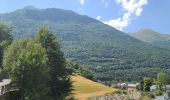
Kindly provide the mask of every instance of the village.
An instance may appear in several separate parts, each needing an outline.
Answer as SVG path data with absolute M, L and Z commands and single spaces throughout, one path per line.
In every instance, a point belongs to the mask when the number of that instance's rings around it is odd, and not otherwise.
M 114 100 L 114 98 L 119 98 L 118 100 L 122 98 L 122 99 L 125 98 L 139 98 L 139 94 L 143 91 L 140 91 L 140 84 L 139 82 L 135 83 L 128 82 L 124 82 L 122 83 L 112 84 L 111 87 L 115 89 L 115 88 L 119 90 L 124 90 L 124 91 L 123 95 L 114 94 L 114 97 L 113 95 L 109 95 L 109 94 L 104 97 L 101 97 L 100 98 L 100 99 L 98 99 L 98 97 L 96 97 L 90 100 L 100 100 L 101 98 L 106 98 L 106 99 L 111 98 Z M 8 92 L 13 88 L 15 87 L 15 85 L 11 83 L 11 79 L 3 79 L 0 83 L 0 96 L 3 95 Z M 159 96 L 154 97 L 153 100 L 170 100 L 170 85 L 165 85 L 163 88 L 163 94 Z M 158 85 L 151 85 L 149 88 L 150 92 L 149 90 L 148 93 L 152 93 L 156 91 L 158 91 Z M 0 99 L 3 100 L 3 98 Z M 103 99 L 101 100 L 104 100 L 105 100 L 105 99 Z M 125 92 L 126 91 L 128 92 Z
M 112 84 L 111 87 L 123 90 L 126 90 L 131 91 L 132 90 L 136 91 L 140 91 L 140 83 L 139 82 L 137 83 L 126 82 L 122 83 Z M 155 98 L 154 96 L 154 100 L 164 100 L 170 100 L 170 85 L 165 85 L 163 88 L 163 94 L 159 96 L 158 97 L 158 99 L 157 98 L 156 96 Z M 158 85 L 152 85 L 148 88 L 150 88 L 148 92 L 152 92 L 150 93 L 157 91 L 159 91 L 158 87 L 159 89 Z M 159 99 L 162 98 L 164 99 Z

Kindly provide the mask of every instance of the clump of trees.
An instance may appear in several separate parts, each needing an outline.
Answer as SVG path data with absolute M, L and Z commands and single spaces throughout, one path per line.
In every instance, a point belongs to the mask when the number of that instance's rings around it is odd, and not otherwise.
M 0 26 L 0 66 L 2 66 L 2 60 L 4 51 L 8 45 L 10 45 L 12 42 L 11 29 L 12 28 L 6 25 L 1 23 Z
M 155 83 L 158 85 L 158 88 L 161 92 L 163 89 L 163 87 L 166 88 L 166 85 L 170 84 L 170 79 L 167 73 L 163 72 L 161 72 L 157 74 L 157 78 Z
M 0 47 L 3 47 L 4 53 L 1 49 L 2 52 L 0 56 L 3 57 L 3 63 L 1 69 L 3 70 L 0 72 L 4 72 L 6 77 L 8 77 L 13 80 L 11 81 L 16 84 L 17 84 L 17 88 L 18 88 L 21 95 L 21 100 L 64 100 L 65 97 L 70 94 L 70 93 L 72 89 L 72 81 L 70 80 L 70 76 L 73 72 L 67 67 L 66 60 L 62 51 L 61 50 L 60 44 L 55 35 L 45 27 L 39 29 L 36 36 L 32 39 L 23 39 L 14 41 L 9 47 L 5 50 L 3 46 L 0 45 Z M 4 25 L 2 29 L 0 24 L 0 38 L 4 38 L 5 42 L 5 43 L 1 40 L 0 43 L 5 44 L 5 48 L 6 46 L 12 42 L 12 36 L 9 34 L 11 30 L 6 26 Z
M 153 82 L 152 78 L 148 77 L 145 77 L 143 81 L 144 81 L 143 88 L 143 89 L 145 92 L 150 91 L 150 87 L 153 83 Z
M 157 75 L 156 79 L 152 79 L 151 77 L 146 77 L 142 80 L 140 81 L 139 90 L 147 92 L 151 91 L 150 90 L 150 86 L 155 85 L 157 85 L 157 90 L 159 91 L 163 91 L 163 87 L 165 90 L 166 86 L 166 85 L 170 84 L 170 78 L 167 72 L 159 72 Z
M 70 77 L 73 73 L 78 74 L 92 80 L 96 80 L 93 74 L 87 69 L 73 62 L 66 60 L 64 54 L 61 50 L 61 46 L 58 39 L 57 38 L 47 27 L 43 27 L 38 30 L 36 35 L 33 38 L 29 39 L 21 39 L 13 41 L 12 42 L 13 38 L 11 34 L 12 29 L 7 25 L 3 24 L 0 24 L 0 77 L 1 79 L 5 78 L 9 78 L 12 79 L 12 83 L 17 85 L 17 89 L 21 100 L 64 100 L 66 96 L 70 94 L 73 89 L 72 82 L 70 78 Z
M 94 74 L 86 67 L 84 67 L 75 63 L 71 61 L 67 61 L 67 66 L 69 66 L 70 70 L 74 73 L 82 76 L 88 79 L 95 81 L 97 81 L 97 80 Z
M 1 70 L 0 76 L 0 80 L 5 77 L 2 71 L 2 62 L 3 58 L 4 50 L 6 50 L 7 47 L 11 44 L 13 39 L 11 33 L 12 30 L 11 27 L 10 27 L 7 25 L 3 23 L 0 23 L 0 72 Z
M 150 91 L 150 85 L 151 87 L 153 83 L 153 79 L 149 77 L 144 77 L 144 79 L 139 82 L 139 86 L 136 88 L 142 91 L 146 92 Z
M 3 61 L 3 68 L 6 73 L 7 71 L 7 75 L 12 79 L 13 83 L 17 84 L 19 90 L 21 94 L 21 100 L 47 100 L 48 98 L 48 94 L 49 90 L 47 86 L 48 82 L 49 79 L 50 81 L 49 69 L 50 69 L 48 65 L 47 64 L 48 59 L 45 53 L 45 49 L 39 44 L 33 41 L 24 40 L 20 40 L 15 42 L 5 51 L 5 53 Z

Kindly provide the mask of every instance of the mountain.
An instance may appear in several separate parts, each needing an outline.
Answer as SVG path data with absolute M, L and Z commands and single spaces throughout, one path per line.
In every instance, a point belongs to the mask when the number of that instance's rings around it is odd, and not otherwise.
M 75 75 L 71 77 L 71 78 L 73 82 L 73 90 L 74 88 L 73 93 L 72 91 L 74 97 L 78 100 L 86 100 L 90 97 L 94 97 L 104 95 L 109 93 L 113 93 L 116 89 L 112 88 L 96 82 L 90 80 L 78 75 Z
M 133 33 L 128 33 L 129 35 L 136 38 L 145 42 L 154 43 L 152 44 L 166 45 L 170 45 L 170 35 L 160 33 L 147 29 L 142 29 L 138 31 Z
M 12 26 L 13 30 L 12 34 L 13 34 L 16 39 L 24 37 L 25 38 L 34 36 L 38 28 L 42 26 L 48 26 L 59 39 L 62 45 L 62 49 L 66 57 L 90 69 L 97 76 L 97 80 L 105 83 L 109 85 L 111 80 L 121 81 L 119 80 L 125 81 L 140 80 L 142 77 L 147 76 L 156 77 L 157 72 L 170 69 L 170 49 L 157 46 L 147 43 L 130 36 L 127 34 L 100 22 L 95 19 L 89 17 L 84 15 L 80 15 L 72 11 L 54 8 L 40 9 L 33 7 L 29 6 L 10 13 L 0 14 L 0 21 L 5 22 Z

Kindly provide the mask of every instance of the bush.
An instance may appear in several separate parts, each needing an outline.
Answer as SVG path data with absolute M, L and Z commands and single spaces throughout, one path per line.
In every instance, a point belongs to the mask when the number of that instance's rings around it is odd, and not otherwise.
M 127 91 L 123 90 L 117 90 L 112 93 L 114 94 L 127 94 Z
M 69 96 L 64 99 L 66 100 L 78 100 L 73 96 Z
M 122 93 L 121 90 L 117 90 L 112 93 L 114 94 L 121 94 Z
M 11 90 L 2 95 L 0 95 L 0 100 L 20 100 L 21 96 L 19 91 L 17 90 Z
M 146 96 L 150 98 L 155 98 L 155 95 L 151 94 L 153 93 L 146 92 L 142 92 L 141 96 L 142 94 L 142 96 Z
M 122 92 L 123 94 L 127 94 L 127 91 L 123 90 Z
M 142 96 L 138 99 L 141 100 L 152 100 L 150 97 L 146 96 Z
M 164 94 L 160 91 L 154 91 L 152 94 L 155 96 L 160 96 Z

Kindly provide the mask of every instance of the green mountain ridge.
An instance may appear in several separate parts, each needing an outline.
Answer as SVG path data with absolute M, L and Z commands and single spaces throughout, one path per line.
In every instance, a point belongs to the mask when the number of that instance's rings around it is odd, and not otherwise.
M 40 9 L 36 9 L 33 7 L 27 7 L 10 13 L 0 14 L 0 21 L 7 23 L 13 27 L 13 34 L 16 39 L 24 37 L 32 37 L 38 28 L 45 25 L 49 27 L 53 31 L 55 35 L 57 35 L 62 45 L 62 49 L 66 57 L 92 70 L 96 75 L 98 80 L 106 83 L 113 80 L 118 80 L 116 81 L 123 80 L 123 81 L 140 80 L 141 77 L 148 76 L 154 77 L 158 72 L 162 70 L 166 70 L 170 69 L 170 49 L 166 48 L 162 48 L 159 46 L 152 45 L 148 43 L 144 42 L 132 37 L 127 34 L 109 26 L 104 24 L 103 23 L 84 15 L 80 15 L 74 12 L 66 10 L 54 8 Z
M 156 32 L 152 30 L 146 29 L 142 29 L 138 31 L 133 33 L 128 33 L 129 35 L 138 39 L 145 42 L 157 44 L 163 44 L 161 45 L 165 44 L 163 45 L 168 44 L 170 45 L 170 35 L 166 34 L 161 34 L 163 33 Z

